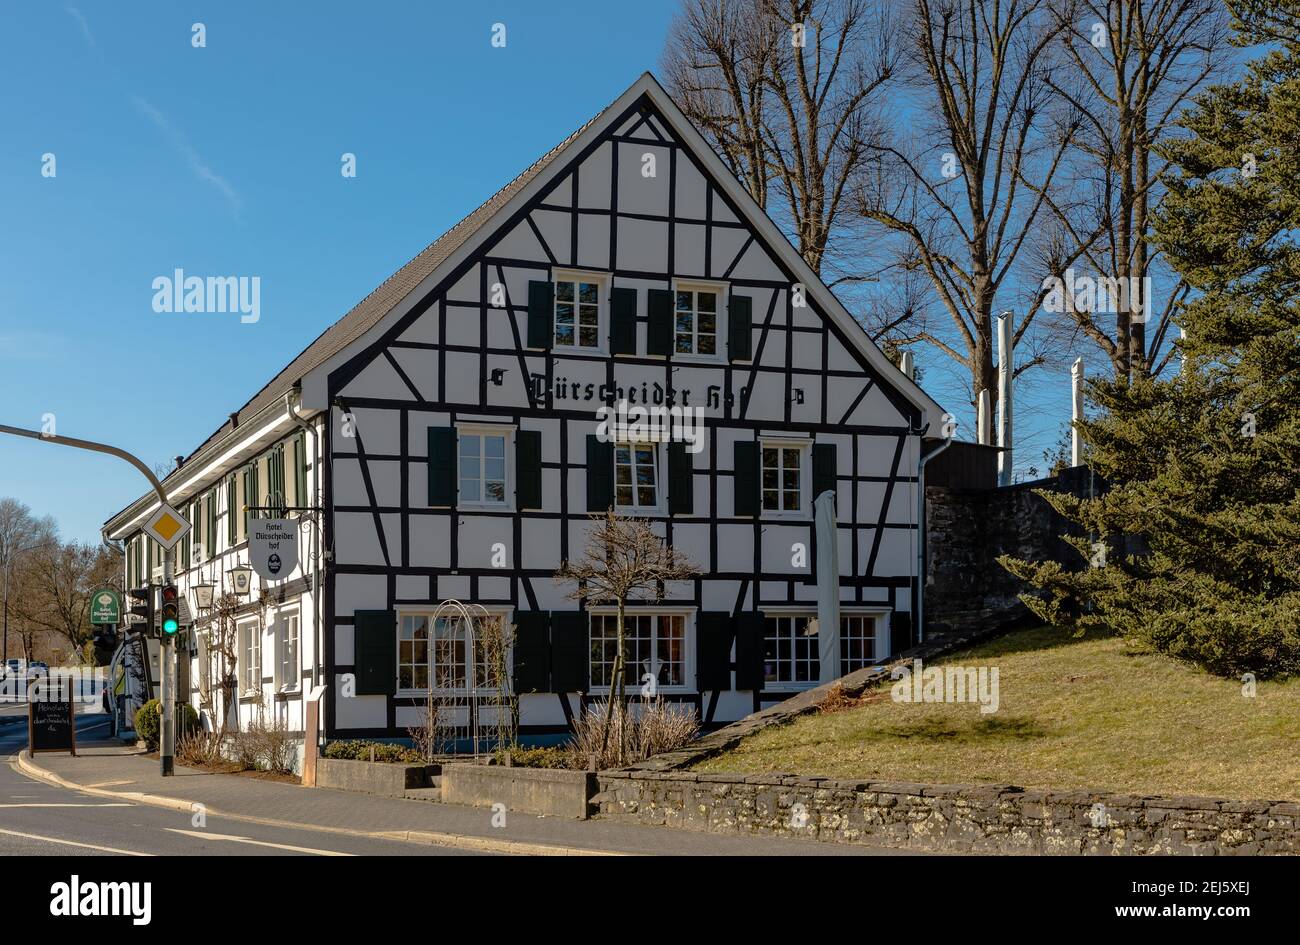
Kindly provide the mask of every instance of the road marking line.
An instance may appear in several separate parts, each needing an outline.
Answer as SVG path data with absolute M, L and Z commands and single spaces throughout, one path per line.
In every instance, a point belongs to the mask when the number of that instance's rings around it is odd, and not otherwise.
M 175 828 L 162 828 L 167 831 L 187 836 L 208 840 L 215 840 L 242 843 L 295 852 L 326 856 L 355 856 L 350 853 L 262 841 L 240 836 L 186 830 Z
M 151 856 L 154 854 L 66 840 L 41 835 L 3 829 L 0 829 L 0 834 L 26 838 L 115 854 L 133 856 Z
M 108 781 L 98 782 L 86 785 L 86 787 L 93 788 L 106 787 L 113 786 L 136 783 L 134 780 L 110 780 Z
M 129 807 L 134 805 L 127 803 L 66 803 L 44 802 L 36 802 L 34 803 L 18 803 L 14 804 L 0 803 L 0 809 L 17 808 L 68 808 L 75 807 L 79 808 L 88 807 L 92 808 L 105 807 Z

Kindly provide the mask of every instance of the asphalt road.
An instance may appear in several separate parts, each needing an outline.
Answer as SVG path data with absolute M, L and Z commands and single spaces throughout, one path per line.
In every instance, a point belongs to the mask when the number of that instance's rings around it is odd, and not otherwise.
M 254 824 L 208 815 L 205 824 L 195 825 L 188 813 L 104 798 L 73 791 L 28 778 L 17 769 L 11 757 L 27 746 L 26 706 L 0 705 L 0 855 L 163 855 L 208 856 L 370 855 L 411 856 L 467 855 L 470 851 L 420 844 L 380 840 Z M 108 719 L 100 713 L 86 713 L 76 717 L 78 741 L 103 735 Z

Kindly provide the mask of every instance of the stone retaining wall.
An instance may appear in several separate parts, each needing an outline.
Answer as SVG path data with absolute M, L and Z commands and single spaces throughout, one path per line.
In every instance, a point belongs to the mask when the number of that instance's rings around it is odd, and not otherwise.
M 1050 792 L 1026 790 L 1012 785 L 930 785 L 843 780 L 775 774 L 749 776 L 672 771 L 658 772 L 613 771 L 599 773 L 599 792 L 593 800 L 602 818 L 720 833 L 778 835 L 929 851 L 998 854 L 1192 854 L 1197 855 L 1300 854 L 1300 803 L 1234 800 L 1190 797 L 1147 797 L 1094 792 Z

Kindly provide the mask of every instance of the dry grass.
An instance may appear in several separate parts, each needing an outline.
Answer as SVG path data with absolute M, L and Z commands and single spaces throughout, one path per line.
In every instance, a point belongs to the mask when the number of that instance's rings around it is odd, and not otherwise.
M 1134 652 L 1119 638 L 1074 639 L 1068 631 L 1044 628 L 1018 632 L 939 662 L 1000 668 L 1000 710 L 982 715 L 977 704 L 896 704 L 885 690 L 868 693 L 865 705 L 815 714 L 753 736 L 732 751 L 696 766 L 700 771 L 786 771 L 835 777 L 946 783 L 1012 783 L 1035 788 L 1110 790 L 1129 793 L 1275 799 L 1300 799 L 1300 679 L 1260 683 L 1255 698 L 1245 698 L 1241 682 L 1222 679 L 1156 654 Z

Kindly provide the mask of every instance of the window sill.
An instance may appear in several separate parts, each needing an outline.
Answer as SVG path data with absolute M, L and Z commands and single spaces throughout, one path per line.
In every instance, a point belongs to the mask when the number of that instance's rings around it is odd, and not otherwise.
M 456 506 L 457 511 L 478 512 L 488 511 L 499 512 L 515 512 L 514 507 L 509 503 L 481 502 L 466 502 L 460 503 Z
M 282 688 L 276 691 L 275 696 L 276 700 L 284 700 L 301 695 L 301 687 L 297 685 L 290 687 Z
M 612 356 L 603 348 L 593 348 L 553 344 L 549 350 L 554 354 L 559 354 L 568 356 L 577 355 L 589 355 L 593 357 L 605 358 Z
M 705 365 L 710 365 L 725 366 L 728 362 L 726 358 L 718 355 L 674 352 L 671 356 L 672 360 Z

